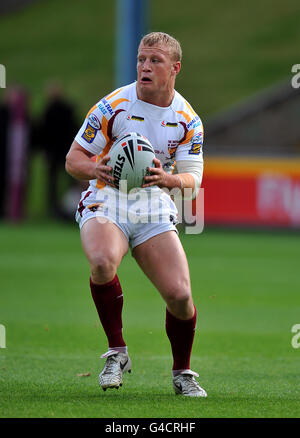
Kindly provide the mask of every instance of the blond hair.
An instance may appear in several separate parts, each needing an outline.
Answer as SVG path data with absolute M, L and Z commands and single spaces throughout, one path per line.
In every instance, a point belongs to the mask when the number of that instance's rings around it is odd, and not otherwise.
M 182 57 L 182 51 L 180 43 L 173 37 L 166 33 L 160 32 L 151 32 L 143 37 L 140 42 L 140 46 L 142 44 L 146 46 L 165 45 L 169 48 L 170 57 L 175 61 L 181 61 Z

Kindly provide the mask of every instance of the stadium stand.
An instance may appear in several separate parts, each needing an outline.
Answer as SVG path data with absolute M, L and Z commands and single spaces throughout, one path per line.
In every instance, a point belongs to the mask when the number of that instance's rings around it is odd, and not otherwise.
M 299 154 L 300 150 L 300 126 L 299 122 L 300 112 L 300 88 L 296 89 L 292 87 L 290 80 L 286 80 L 264 90 L 243 102 L 214 116 L 206 124 L 205 147 L 207 154 L 258 155 L 290 155 Z

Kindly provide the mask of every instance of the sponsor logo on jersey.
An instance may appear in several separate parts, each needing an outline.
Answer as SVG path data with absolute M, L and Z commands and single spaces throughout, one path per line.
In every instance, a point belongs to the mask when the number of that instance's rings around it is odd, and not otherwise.
M 130 120 L 143 122 L 144 120 L 144 118 L 136 115 L 128 115 L 127 118 L 127 120 Z
M 106 110 L 104 105 L 103 105 L 101 101 L 98 105 L 98 107 L 103 114 L 103 115 L 107 114 L 107 110 Z
M 114 114 L 114 110 L 105 98 L 103 98 L 98 105 L 98 107 L 104 115 L 108 112 L 111 116 Z
M 198 116 L 194 117 L 187 125 L 187 129 L 193 128 L 191 129 L 193 129 L 201 124 L 200 117 Z
M 97 130 L 100 130 L 101 128 L 101 124 L 99 120 L 95 114 L 93 113 L 91 113 L 88 117 L 89 124 L 94 128 Z
M 189 151 L 189 154 L 199 155 L 200 154 L 203 143 L 203 134 L 201 133 L 197 133 L 192 139 L 192 145 Z
M 201 126 L 201 122 L 199 119 L 199 121 L 195 123 L 192 125 L 192 129 L 194 129 L 198 127 L 199 126 Z
M 200 143 L 194 143 L 189 151 L 189 154 L 199 155 L 201 151 L 202 144 Z
M 92 143 L 94 140 L 96 136 L 96 130 L 93 126 L 92 127 L 88 121 L 86 128 L 85 129 L 85 130 L 81 136 L 83 139 L 89 143 Z
M 195 134 L 191 141 L 193 143 L 201 143 L 202 145 L 203 141 L 203 134 L 204 133 L 200 132 L 196 134 Z
M 177 127 L 178 125 L 178 123 L 172 122 L 162 121 L 161 126 L 166 127 Z

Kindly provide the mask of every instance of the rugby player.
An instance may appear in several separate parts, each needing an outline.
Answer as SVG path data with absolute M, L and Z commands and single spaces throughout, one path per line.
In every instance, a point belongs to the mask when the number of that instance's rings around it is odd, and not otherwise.
M 107 359 L 99 376 L 99 384 L 104 389 L 121 387 L 123 373 L 131 370 L 131 362 L 122 332 L 123 292 L 116 272 L 129 247 L 137 263 L 159 292 L 166 304 L 166 332 L 170 342 L 173 359 L 172 376 L 175 393 L 195 397 L 206 397 L 206 393 L 195 378 L 199 375 L 190 369 L 190 360 L 195 331 L 197 314 L 192 296 L 187 259 L 176 229 L 177 208 L 162 188 L 182 190 L 189 188 L 195 196 L 201 184 L 203 164 L 202 148 L 203 134 L 202 122 L 190 105 L 175 89 L 175 80 L 181 68 L 182 49 L 179 42 L 170 35 L 160 32 L 152 32 L 141 39 L 137 56 L 137 81 L 114 91 L 99 101 L 88 113 L 66 157 L 66 171 L 78 180 L 90 180 L 90 186 L 82 195 L 76 215 L 81 232 L 82 246 L 90 266 L 90 289 L 102 325 L 108 341 L 108 351 L 100 357 Z M 168 215 L 168 221 L 141 223 L 121 223 L 109 209 L 110 201 L 117 191 L 108 161 L 110 148 L 114 140 L 129 132 L 137 132 L 148 138 L 155 149 L 156 157 L 142 190 L 158 195 L 162 211 Z M 122 199 L 119 199 L 118 209 L 124 208 Z M 177 173 L 172 172 L 176 161 Z M 105 216 L 108 220 L 98 220 Z M 96 154 L 97 160 L 92 159 Z

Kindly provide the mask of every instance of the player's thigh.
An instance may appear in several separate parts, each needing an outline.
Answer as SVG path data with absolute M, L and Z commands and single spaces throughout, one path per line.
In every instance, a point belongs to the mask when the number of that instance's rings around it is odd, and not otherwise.
M 188 263 L 185 253 L 177 233 L 173 231 L 169 231 L 153 237 L 133 249 L 133 255 L 143 271 L 158 290 L 166 301 L 175 299 L 182 300 L 188 299 L 191 295 L 190 279 Z
M 128 251 L 129 245 L 126 237 L 117 225 L 111 222 L 101 222 L 96 218 L 92 218 L 85 222 L 81 229 L 81 240 L 83 249 L 88 260 L 91 266 L 107 268 L 111 266 L 119 266 L 120 263 L 123 257 Z

